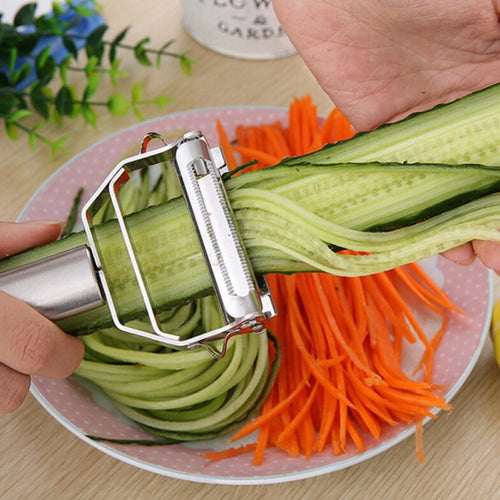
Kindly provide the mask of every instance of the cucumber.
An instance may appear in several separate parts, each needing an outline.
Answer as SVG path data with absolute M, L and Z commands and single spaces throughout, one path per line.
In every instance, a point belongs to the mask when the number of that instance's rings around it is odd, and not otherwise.
M 247 249 L 255 271 L 262 274 L 273 272 L 289 273 L 317 270 L 348 276 L 374 273 L 430 256 L 475 238 L 500 241 L 497 228 L 500 223 L 500 168 L 500 153 L 494 141 L 500 131 L 500 86 L 497 85 L 452 103 L 408 118 L 301 157 L 285 159 L 279 165 L 230 178 L 225 183 Z M 168 308 L 211 292 L 210 281 L 184 201 L 177 197 L 167 203 L 145 209 L 126 218 L 130 231 L 157 308 Z M 117 299 L 122 320 L 130 320 L 144 315 L 137 287 L 131 285 L 131 272 L 115 221 L 110 221 L 100 225 L 95 234 L 103 253 L 102 263 Z M 78 233 L 57 242 L 0 261 L 0 272 L 85 243 L 85 235 Z M 59 321 L 61 328 L 73 333 L 87 332 L 109 326 L 111 322 L 107 308 L 103 307 Z M 355 256 L 336 253 L 341 247 L 373 253 L 369 255 Z
M 284 163 L 290 165 L 301 164 L 305 162 L 326 164 L 350 161 L 360 162 L 371 161 L 448 163 L 472 163 L 488 165 L 500 165 L 500 153 L 497 134 L 500 126 L 500 83 L 471 94 L 449 104 L 438 106 L 428 111 L 414 114 L 399 122 L 384 125 L 373 131 L 358 134 L 354 139 L 326 146 L 321 150 L 302 158 L 292 159 Z

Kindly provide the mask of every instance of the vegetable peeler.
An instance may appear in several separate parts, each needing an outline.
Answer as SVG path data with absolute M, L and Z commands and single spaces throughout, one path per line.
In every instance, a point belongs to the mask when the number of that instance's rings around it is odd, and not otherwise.
M 204 135 L 198 131 L 191 131 L 169 144 L 159 134 L 152 132 L 143 137 L 139 153 L 118 163 L 82 208 L 81 217 L 88 244 L 63 252 L 0 274 L 0 289 L 26 302 L 48 318 L 55 321 L 107 304 L 115 327 L 129 334 L 149 339 L 176 349 L 187 349 L 200 346 L 206 348 L 214 357 L 222 357 L 225 353 L 228 341 L 234 335 L 251 332 L 258 333 L 264 331 L 264 321 L 276 315 L 276 309 L 264 277 L 255 277 L 241 238 L 221 176 L 229 170 L 221 147 L 210 147 Z M 153 304 L 154 300 L 149 291 L 128 231 L 118 194 L 133 173 L 163 162 L 169 162 L 173 165 L 204 256 L 224 323 L 222 327 L 185 339 L 162 330 Z M 141 329 L 126 324 L 121 318 L 101 262 L 102 258 L 95 236 L 94 219 L 100 208 L 111 201 L 135 280 L 130 286 L 138 286 L 148 318 L 147 328 Z M 148 151 L 148 144 L 154 139 L 162 140 L 163 146 Z M 220 351 L 210 342 L 223 339 Z

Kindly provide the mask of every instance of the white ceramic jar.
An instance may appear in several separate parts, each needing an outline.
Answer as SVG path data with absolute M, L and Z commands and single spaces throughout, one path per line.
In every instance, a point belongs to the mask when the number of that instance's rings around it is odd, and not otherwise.
M 295 49 L 281 27 L 272 7 L 272 0 L 181 0 L 183 11 L 183 21 L 186 28 L 193 38 L 210 49 L 234 57 L 250 59 L 270 59 L 284 57 L 295 53 Z

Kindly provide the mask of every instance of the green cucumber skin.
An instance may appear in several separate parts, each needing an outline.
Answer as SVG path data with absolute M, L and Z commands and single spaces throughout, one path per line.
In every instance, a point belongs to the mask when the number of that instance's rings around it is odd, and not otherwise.
M 384 228 L 410 224 L 466 201 L 499 191 L 500 171 L 494 164 L 500 164 L 500 153 L 492 143 L 492 137 L 500 134 L 500 122 L 496 117 L 500 111 L 500 86 L 495 86 L 451 104 L 422 113 L 334 145 L 327 146 L 318 152 L 295 159 L 286 159 L 278 166 L 234 177 L 225 182 L 231 198 L 231 192 L 249 186 L 276 191 L 329 220 L 356 229 Z M 183 200 L 178 199 L 159 206 L 146 209 L 127 218 L 132 238 L 136 243 L 158 307 L 168 307 L 207 293 L 210 288 L 210 280 Z M 124 320 L 142 316 L 143 312 L 137 286 L 133 286 L 120 237 L 112 220 L 97 229 L 99 244 L 105 254 L 103 258 L 110 281 L 118 296 L 119 310 Z M 411 198 L 411 190 L 399 195 L 395 187 L 380 199 L 375 196 L 358 207 L 335 206 L 337 198 L 351 190 L 361 199 L 375 186 L 364 186 L 366 192 L 360 193 L 359 187 L 369 176 L 393 172 L 412 172 L 421 177 L 421 194 L 432 193 L 435 188 L 445 188 L 438 199 L 425 201 L 424 206 L 419 208 L 420 197 Z M 0 261 L 0 272 L 84 243 L 85 235 L 78 233 L 60 241 Z M 106 306 L 58 322 L 67 332 L 82 333 L 108 326 L 112 323 Z M 256 272 L 264 274 L 271 271 L 294 272 L 310 270 L 308 266 L 279 252 L 269 252 L 264 260 L 260 256 L 253 258 L 251 249 L 249 253 Z M 462 163 L 469 158 L 479 159 L 490 166 L 476 165 L 442 165 L 361 163 L 345 165 L 335 163 L 343 159 L 353 162 L 361 159 L 418 162 L 420 155 L 442 161 L 441 154 L 451 163 Z M 457 191 L 452 184 L 461 181 L 463 185 L 468 176 L 474 184 L 479 178 L 479 186 L 468 189 L 467 182 Z M 306 181 L 314 176 L 308 198 L 303 192 Z M 454 154 L 446 154 L 442 144 L 453 144 Z M 252 231 L 259 232 L 247 224 L 248 233 L 243 235 L 244 240 L 252 238 Z M 462 131 L 474 126 L 478 129 L 464 137 Z M 245 211 L 234 210 L 244 224 Z M 362 207 L 366 214 L 356 219 Z
M 352 139 L 339 143 L 327 145 L 319 151 L 300 158 L 292 158 L 282 162 L 291 165 L 296 165 L 305 162 L 328 164 L 332 163 L 373 161 L 447 163 L 473 163 L 493 166 L 500 164 L 500 152 L 498 140 L 498 132 L 500 128 L 500 83 L 466 96 L 452 103 L 438 106 L 428 111 L 414 114 L 399 122 L 383 125 L 373 131 L 361 133 Z

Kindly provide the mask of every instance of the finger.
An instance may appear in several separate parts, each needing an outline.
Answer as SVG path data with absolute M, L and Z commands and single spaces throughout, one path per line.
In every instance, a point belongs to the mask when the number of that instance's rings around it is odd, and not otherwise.
M 30 384 L 30 377 L 27 375 L 19 373 L 7 366 L 0 363 L 0 414 L 6 414 L 14 411 L 19 408 L 29 392 Z
M 486 267 L 493 269 L 495 272 L 500 273 L 500 243 L 495 243 L 490 241 L 478 240 L 474 240 L 472 244 L 474 252 L 480 259 Z
M 23 250 L 51 242 L 57 239 L 60 235 L 63 227 L 63 223 L 56 221 L 35 221 L 22 223 L 10 222 L 0 222 L 0 258 L 17 253 Z
M 84 349 L 83 344 L 80 340 L 64 333 L 53 323 L 26 304 L 3 292 L 0 292 L 0 343 L 2 347 L 0 351 L 0 362 L 21 373 L 39 375 L 50 378 L 63 378 L 72 374 L 83 358 Z
M 473 263 L 475 256 L 471 242 L 466 244 L 462 245 L 442 253 L 442 255 L 448 259 L 460 265 L 469 265 Z

